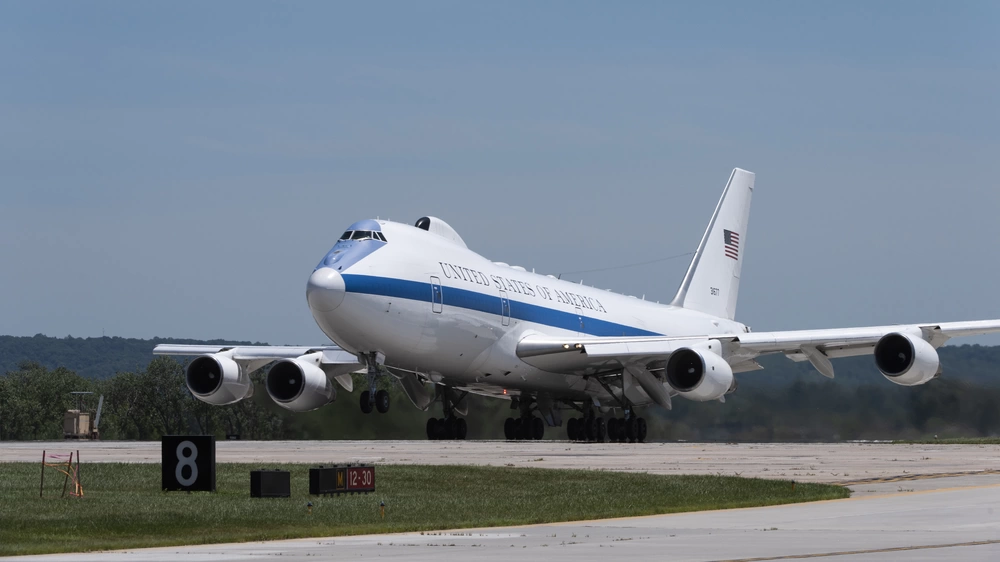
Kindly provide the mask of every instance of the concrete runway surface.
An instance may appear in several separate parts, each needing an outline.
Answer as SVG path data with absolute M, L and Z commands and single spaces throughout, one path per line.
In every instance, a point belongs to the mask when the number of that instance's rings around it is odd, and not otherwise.
M 614 558 L 689 560 L 777 560 L 815 558 L 835 560 L 1000 560 L 1000 472 L 1000 446 L 857 444 L 700 444 L 590 445 L 545 441 L 532 443 L 480 442 L 219 442 L 219 462 L 327 462 L 370 461 L 390 463 L 481 464 L 640 471 L 671 474 L 716 473 L 842 483 L 854 490 L 852 499 L 793 505 L 518 527 L 199 546 L 30 557 L 24 559 L 80 561 L 127 560 L 149 561 L 254 560 L 276 557 L 287 560 L 390 558 L 410 560 L 509 560 L 513 558 L 581 561 Z M 0 462 L 35 460 L 42 448 L 65 450 L 79 448 L 85 462 L 111 461 L 158 462 L 159 443 L 54 443 L 0 443 Z

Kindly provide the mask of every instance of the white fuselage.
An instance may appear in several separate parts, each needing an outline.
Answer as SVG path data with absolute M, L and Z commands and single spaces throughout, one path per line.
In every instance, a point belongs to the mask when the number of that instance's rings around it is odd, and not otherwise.
M 653 303 L 492 262 L 454 241 L 408 225 L 383 221 L 362 221 L 377 226 L 387 242 L 375 239 L 340 241 L 317 268 L 317 273 L 335 271 L 343 278 L 343 297 L 332 311 L 309 303 L 318 326 L 333 342 L 356 354 L 382 352 L 387 366 L 422 374 L 434 381 L 493 395 L 516 394 L 518 390 L 579 398 L 605 394 L 597 383 L 582 377 L 548 373 L 522 362 L 515 353 L 516 345 L 524 336 L 536 334 L 552 335 L 629 336 L 656 335 L 681 336 L 744 332 L 745 327 L 740 323 L 673 306 Z

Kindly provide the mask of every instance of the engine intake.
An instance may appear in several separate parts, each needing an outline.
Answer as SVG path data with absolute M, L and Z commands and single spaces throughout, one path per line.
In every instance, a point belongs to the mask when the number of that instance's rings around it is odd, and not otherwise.
M 336 390 L 322 369 L 311 361 L 304 358 L 282 360 L 274 364 L 267 375 L 266 382 L 267 391 L 271 398 L 281 407 L 298 412 L 303 412 L 313 410 L 332 402 L 336 399 Z
M 910 386 L 924 384 L 936 376 L 940 368 L 939 356 L 934 348 L 924 339 L 903 333 L 891 333 L 882 337 L 877 343 L 874 349 L 874 356 L 876 364 L 881 373 L 890 381 L 899 385 Z
M 721 398 L 735 388 L 735 379 L 731 367 L 720 355 L 708 350 L 703 351 L 687 348 L 682 348 L 672 353 L 667 363 L 665 370 L 668 385 L 682 396 L 688 399 L 698 401 L 709 401 Z
M 223 354 L 214 354 L 195 358 L 188 366 L 186 372 L 186 385 L 193 395 L 200 400 L 215 405 L 222 405 L 231 404 L 253 395 L 253 386 L 249 377 L 231 357 Z

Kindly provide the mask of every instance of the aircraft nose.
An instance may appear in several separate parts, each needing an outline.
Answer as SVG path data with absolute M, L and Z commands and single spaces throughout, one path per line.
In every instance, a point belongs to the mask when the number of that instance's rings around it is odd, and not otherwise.
M 345 284 L 342 276 L 332 268 L 323 267 L 314 271 L 307 282 L 307 299 L 309 307 L 314 311 L 323 312 L 329 312 L 335 310 L 343 301 L 345 294 Z

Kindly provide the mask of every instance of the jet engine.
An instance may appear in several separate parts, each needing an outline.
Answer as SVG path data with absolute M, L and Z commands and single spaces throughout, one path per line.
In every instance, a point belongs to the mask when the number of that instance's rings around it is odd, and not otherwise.
M 665 369 L 666 379 L 670 387 L 685 398 L 696 401 L 709 401 L 719 399 L 735 389 L 736 383 L 732 368 L 721 356 L 711 351 L 681 348 L 671 354 Z
M 248 374 L 230 357 L 224 353 L 196 357 L 188 366 L 186 372 L 186 385 L 193 395 L 200 400 L 215 405 L 222 405 L 231 404 L 253 395 L 253 386 Z
M 272 366 L 266 378 L 266 389 L 271 398 L 281 407 L 297 412 L 303 412 L 313 410 L 336 400 L 336 389 L 323 370 L 314 362 L 309 360 L 309 355 L 293 359 L 280 360 Z
M 906 386 L 913 386 L 923 384 L 935 377 L 939 371 L 940 365 L 939 357 L 934 347 L 922 338 L 903 333 L 891 333 L 882 337 L 877 343 L 874 349 L 874 356 L 877 367 L 884 376 L 893 383 Z

